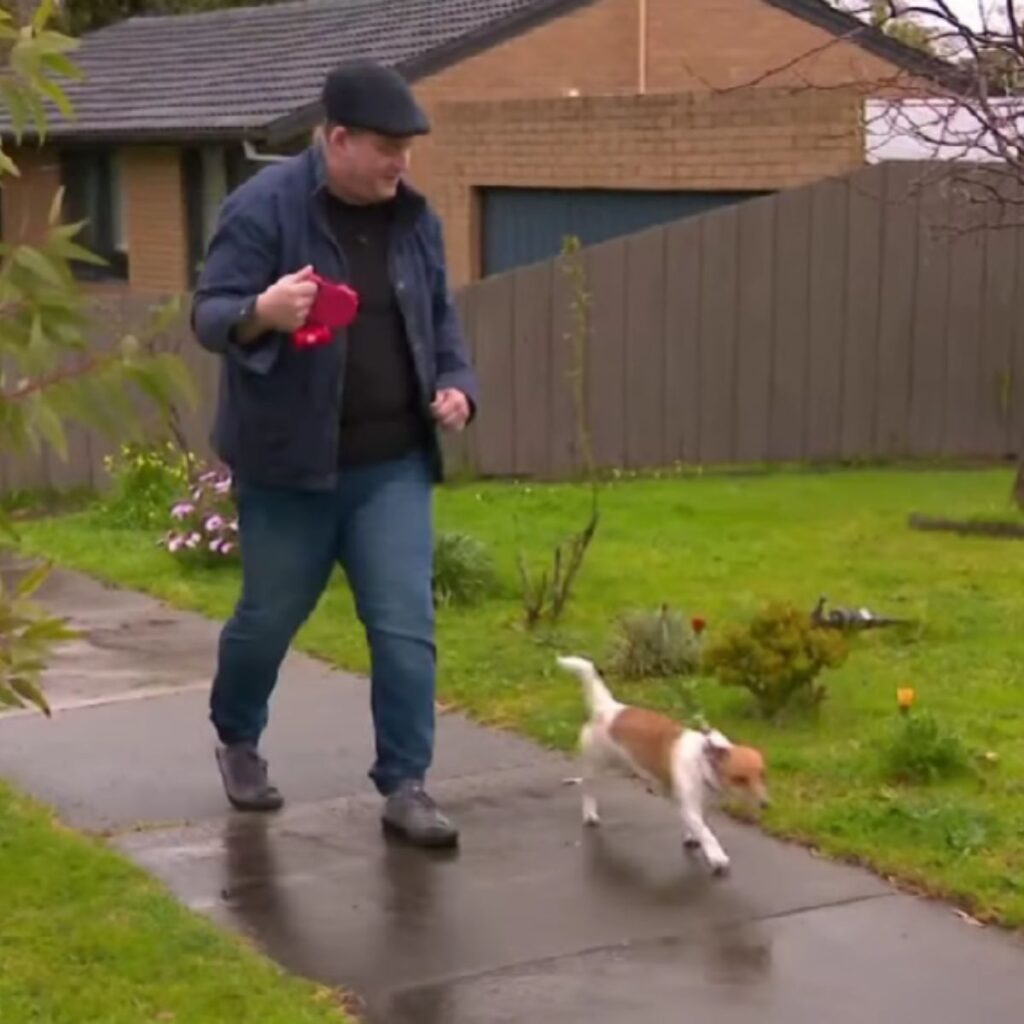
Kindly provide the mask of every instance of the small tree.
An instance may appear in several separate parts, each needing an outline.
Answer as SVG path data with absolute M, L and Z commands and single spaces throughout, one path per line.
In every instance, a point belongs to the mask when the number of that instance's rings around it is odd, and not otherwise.
M 571 348 L 572 366 L 569 375 L 575 419 L 576 439 L 591 494 L 590 513 L 585 525 L 555 546 L 550 567 L 534 575 L 529 568 L 522 548 L 517 554 L 526 626 L 531 629 L 546 618 L 553 623 L 560 619 L 570 599 L 574 585 L 599 524 L 599 485 L 586 412 L 585 370 L 590 333 L 591 296 L 588 287 L 580 240 L 574 236 L 566 236 L 562 253 L 562 267 L 569 281 L 571 323 L 565 337 Z
M 91 343 L 89 305 L 71 270 L 71 261 L 103 262 L 75 242 L 81 226 L 61 223 L 61 194 L 52 203 L 47 236 L 39 246 L 0 242 L 0 453 L 40 453 L 45 444 L 67 459 L 66 420 L 80 421 L 111 436 L 140 430 L 140 398 L 167 411 L 178 398 L 192 398 L 191 380 L 181 361 L 169 354 L 156 352 L 154 342 L 176 315 L 176 304 L 168 304 L 140 336 L 127 336 L 112 348 L 100 350 Z M 47 130 L 46 100 L 68 118 L 74 113 L 57 79 L 79 76 L 69 56 L 76 41 L 48 27 L 54 12 L 54 0 L 43 0 L 29 24 L 16 27 L 8 13 L 0 9 L 0 53 L 6 54 L 6 68 L 0 75 L 0 95 L 10 114 L 16 141 L 21 143 L 30 127 L 42 141 Z M 26 576 L 12 591 L 0 586 L 0 704 L 20 706 L 29 703 L 49 711 L 38 681 L 51 645 L 70 634 L 67 627 L 28 600 L 46 577 L 45 567 Z M 13 158 L 0 147 L 0 174 L 18 175 Z M 11 523 L 0 517 L 0 527 L 11 535 Z

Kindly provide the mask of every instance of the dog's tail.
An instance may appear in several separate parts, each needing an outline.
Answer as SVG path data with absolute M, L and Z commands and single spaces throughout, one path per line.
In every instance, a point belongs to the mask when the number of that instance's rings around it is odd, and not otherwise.
M 562 668 L 576 675 L 582 685 L 585 701 L 591 716 L 602 716 L 614 714 L 621 706 L 611 693 L 592 662 L 584 658 L 573 656 L 559 656 L 556 661 Z

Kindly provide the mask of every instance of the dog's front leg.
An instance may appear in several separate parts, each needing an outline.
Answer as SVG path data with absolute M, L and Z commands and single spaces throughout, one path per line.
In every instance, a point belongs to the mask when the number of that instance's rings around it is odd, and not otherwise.
M 681 813 L 684 832 L 684 845 L 689 849 L 699 847 L 716 875 L 724 875 L 729 871 L 730 860 L 715 835 L 704 821 L 700 799 L 693 794 L 684 792 L 681 797 Z

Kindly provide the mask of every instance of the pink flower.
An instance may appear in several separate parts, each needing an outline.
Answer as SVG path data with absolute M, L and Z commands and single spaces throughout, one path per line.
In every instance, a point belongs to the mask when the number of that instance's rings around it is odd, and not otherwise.
M 227 529 L 237 533 L 238 531 L 238 520 L 234 519 L 227 523 Z
M 185 546 L 192 550 L 197 547 L 201 541 L 201 536 L 197 533 L 191 533 L 185 541 Z
M 184 542 L 180 536 L 172 536 L 167 543 L 167 548 L 170 553 L 176 553 L 182 546 Z
M 217 553 L 221 546 L 221 542 L 219 539 L 215 539 L 209 543 L 209 550 L 212 552 Z
M 216 470 L 211 470 L 202 474 L 198 479 L 200 483 L 210 483 L 217 479 L 218 474 Z
M 171 517 L 177 520 L 181 520 L 194 513 L 194 505 L 188 502 L 182 502 L 177 504 L 172 508 Z
M 231 480 L 229 477 L 217 482 L 214 488 L 217 494 L 224 495 L 230 492 L 231 486 Z
M 208 518 L 205 523 L 205 528 L 208 533 L 222 529 L 224 525 L 224 521 L 220 515 L 213 515 Z
M 234 549 L 234 545 L 231 541 L 226 541 L 221 544 L 220 553 L 224 555 L 230 554 Z

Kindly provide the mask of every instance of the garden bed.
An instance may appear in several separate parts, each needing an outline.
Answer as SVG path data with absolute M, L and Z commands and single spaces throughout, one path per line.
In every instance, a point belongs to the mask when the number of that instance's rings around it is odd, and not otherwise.
M 953 519 L 916 514 L 910 516 L 909 524 L 912 528 L 921 531 L 946 532 L 966 536 L 972 536 L 1024 540 L 1024 520 Z

